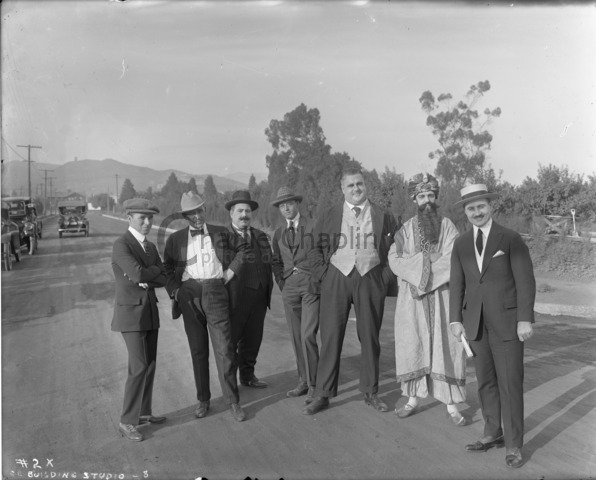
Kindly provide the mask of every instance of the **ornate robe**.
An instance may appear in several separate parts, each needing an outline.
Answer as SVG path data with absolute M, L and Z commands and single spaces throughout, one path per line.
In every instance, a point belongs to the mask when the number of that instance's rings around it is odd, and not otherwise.
M 397 275 L 400 287 L 396 306 L 394 326 L 395 338 L 396 372 L 397 381 L 402 383 L 403 395 L 425 397 L 429 394 L 446 404 L 465 401 L 465 353 L 462 344 L 451 335 L 449 328 L 449 293 L 448 288 L 451 253 L 458 231 L 452 222 L 447 218 L 442 219 L 438 244 L 431 244 L 424 239 L 417 215 L 406 222 L 395 236 L 395 242 L 391 247 L 388 258 L 390 268 Z M 442 256 L 435 263 L 431 263 L 430 256 L 434 251 Z

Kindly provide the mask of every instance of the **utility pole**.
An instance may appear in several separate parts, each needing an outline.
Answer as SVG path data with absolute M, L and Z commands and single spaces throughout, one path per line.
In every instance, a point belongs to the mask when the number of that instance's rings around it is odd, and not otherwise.
M 53 185 L 53 181 L 54 177 L 49 177 L 50 183 L 50 213 L 51 215 L 52 207 L 51 203 L 52 205 L 53 196 L 52 191 Z
M 115 191 L 116 204 L 118 201 L 118 194 L 119 190 L 118 183 L 118 179 L 119 175 L 117 174 L 115 174 L 116 184 L 116 193 Z M 115 210 L 115 204 L 114 206 L 114 212 Z
M 47 173 L 49 172 L 53 172 L 53 170 L 42 169 L 45 175 L 44 178 L 44 215 L 47 211 L 47 181 L 48 180 Z
M 42 147 L 41 146 L 23 145 L 17 145 L 18 147 L 27 148 L 28 150 L 28 191 L 29 199 L 32 200 L 31 195 L 31 148 L 36 148 L 41 149 Z

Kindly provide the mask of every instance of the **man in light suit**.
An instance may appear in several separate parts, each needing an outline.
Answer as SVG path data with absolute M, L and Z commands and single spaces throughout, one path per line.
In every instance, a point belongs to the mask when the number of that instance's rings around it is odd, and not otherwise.
M 453 335 L 460 341 L 462 335 L 469 340 L 474 354 L 480 404 L 485 422 L 483 438 L 466 446 L 466 450 L 473 452 L 483 452 L 492 447 L 506 447 L 506 466 L 519 469 L 524 463 L 521 449 L 523 444 L 524 426 L 523 382 L 524 374 L 523 355 L 525 343 L 533 334 L 535 292 L 536 288 L 533 267 L 528 248 L 519 234 L 492 221 L 493 209 L 491 202 L 497 195 L 488 191 L 484 184 L 476 184 L 461 189 L 461 200 L 455 204 L 464 206 L 464 211 L 473 228 L 456 239 L 452 252 L 450 280 L 450 328 Z
M 299 205 L 303 197 L 295 194 L 287 187 L 280 187 L 276 198 L 270 205 L 278 208 L 285 219 L 284 226 L 280 226 L 274 233 L 272 242 L 273 254 L 272 266 L 275 279 L 281 291 L 290 336 L 296 359 L 299 381 L 297 386 L 285 394 L 289 397 L 295 397 L 307 394 L 305 404 L 311 403 L 316 385 L 316 374 L 319 357 L 319 352 L 316 338 L 319 324 L 319 310 L 320 282 L 316 281 L 311 273 L 308 253 L 314 246 L 314 222 L 300 214 Z
M 245 412 L 239 404 L 239 396 L 236 378 L 229 312 L 229 295 L 226 285 L 240 270 L 248 246 L 243 242 L 239 242 L 223 227 L 205 223 L 204 200 L 197 194 L 191 191 L 182 195 L 180 213 L 188 221 L 189 226 L 170 235 L 166 243 L 164 261 L 167 277 L 166 289 L 172 300 L 172 314 L 174 319 L 182 315 L 191 355 L 197 393 L 198 404 L 194 413 L 197 418 L 205 417 L 210 407 L 211 393 L 209 383 L 209 337 L 211 337 L 223 397 L 236 421 L 245 420 Z
M 272 252 L 268 237 L 264 232 L 251 226 L 252 212 L 258 209 L 258 203 L 252 200 L 248 191 L 242 190 L 233 193 L 231 200 L 224 205 L 230 213 L 231 221 L 228 232 L 235 237 L 237 242 L 247 242 L 250 248 L 238 274 L 228 283 L 233 306 L 231 310 L 232 342 L 241 385 L 254 388 L 265 388 L 269 385 L 255 375 L 255 367 L 263 337 L 265 316 L 270 304 L 273 281 L 271 265 Z
M 360 391 L 364 393 L 364 403 L 382 412 L 388 411 L 388 407 L 378 396 L 380 345 L 379 336 L 388 286 L 393 275 L 389 268 L 387 259 L 389 247 L 393 242 L 396 226 L 394 217 L 368 200 L 363 174 L 359 169 L 349 168 L 342 173 L 341 186 L 345 201 L 323 213 L 316 223 L 314 233 L 316 245 L 308 254 L 313 276 L 321 282 L 320 313 L 321 350 L 316 378 L 315 398 L 302 412 L 311 415 L 329 407 L 329 398 L 337 395 L 341 351 L 350 309 L 354 305 L 357 332 L 361 345 Z
M 116 285 L 116 296 L 111 330 L 122 333 L 128 352 L 128 377 L 125 385 L 123 409 L 119 425 L 121 435 L 132 441 L 143 441 L 143 436 L 135 427 L 140 424 L 155 423 L 163 423 L 167 417 L 152 416 L 152 395 L 155 371 L 159 326 L 158 302 L 154 289 L 165 286 L 166 281 L 165 270 L 155 245 L 147 240 L 146 236 L 150 233 L 154 214 L 160 213 L 158 208 L 145 199 L 133 198 L 124 202 L 129 224 L 127 232 L 115 241 L 112 254 L 112 264 Z

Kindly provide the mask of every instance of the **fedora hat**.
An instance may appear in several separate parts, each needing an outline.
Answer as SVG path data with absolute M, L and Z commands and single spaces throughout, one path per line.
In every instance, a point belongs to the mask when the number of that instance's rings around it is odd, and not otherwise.
M 186 213 L 191 212 L 197 209 L 202 206 L 205 202 L 198 194 L 192 191 L 182 194 L 181 201 L 181 210 L 178 212 L 182 214 Z
M 278 207 L 282 203 L 293 200 L 295 200 L 298 202 L 302 202 L 303 196 L 294 194 L 292 190 L 288 187 L 284 186 L 284 187 L 279 188 L 276 199 L 271 202 L 271 206 Z
M 133 198 L 127 200 L 123 202 L 123 206 L 126 211 L 127 215 L 135 213 L 150 214 L 152 215 L 160 213 L 158 207 L 150 202 L 149 200 L 141 198 Z
M 250 205 L 250 206 L 253 211 L 259 208 L 259 204 L 251 199 L 250 192 L 246 190 L 241 190 L 233 192 L 232 199 L 225 204 L 225 209 L 230 210 L 232 206 L 241 203 Z
M 499 195 L 495 193 L 489 192 L 485 184 L 474 184 L 465 187 L 460 190 L 461 199 L 453 205 L 456 207 L 463 206 L 469 202 L 481 199 L 493 200 L 494 199 L 499 198 Z

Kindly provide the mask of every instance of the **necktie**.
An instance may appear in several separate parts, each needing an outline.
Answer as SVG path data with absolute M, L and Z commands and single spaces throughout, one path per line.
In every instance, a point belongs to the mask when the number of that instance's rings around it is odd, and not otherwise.
M 476 247 L 479 255 L 481 255 L 483 250 L 483 237 L 482 230 L 480 229 L 478 229 L 478 231 L 476 239 Z
M 241 234 L 245 242 L 249 243 L 249 239 L 248 230 L 246 229 L 242 229 L 241 232 Z
M 358 207 L 356 206 L 351 209 L 353 210 L 356 217 L 358 217 L 361 212 L 361 207 Z
M 190 232 L 192 237 L 196 236 L 197 235 L 204 235 L 204 228 L 201 228 L 197 229 L 191 229 Z
M 291 248 L 295 245 L 295 230 L 293 221 L 290 221 L 288 231 L 288 243 Z
M 146 255 L 148 256 L 150 255 L 149 250 L 149 243 L 145 238 L 142 243 L 142 245 Z

